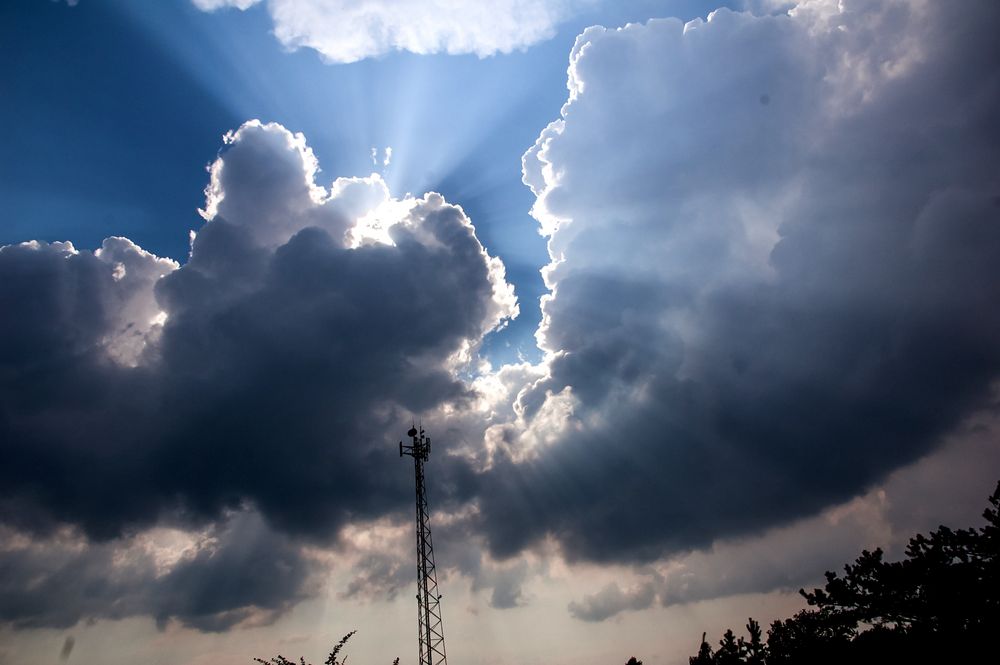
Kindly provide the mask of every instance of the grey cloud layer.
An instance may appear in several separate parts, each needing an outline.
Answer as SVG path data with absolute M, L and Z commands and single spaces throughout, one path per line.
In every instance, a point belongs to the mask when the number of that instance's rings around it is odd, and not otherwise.
M 598 592 L 586 596 L 579 601 L 571 602 L 568 608 L 571 615 L 584 621 L 597 622 L 610 618 L 624 611 L 646 609 L 652 605 L 656 597 L 656 591 L 654 586 L 650 581 L 631 589 L 622 589 L 617 583 L 611 582 Z
M 144 546 L 142 537 L 121 542 L 94 544 L 63 533 L 37 542 L 4 532 L 5 545 L 0 550 L 0 620 L 17 628 L 70 627 L 84 619 L 120 619 L 137 615 L 151 615 L 162 626 L 172 619 L 204 631 L 222 631 L 242 622 L 268 623 L 310 593 L 307 584 L 317 568 L 288 537 L 268 530 L 257 515 L 242 514 L 209 529 L 197 543 L 189 544 L 178 560 L 159 566 L 155 552 Z
M 926 533 L 943 524 L 961 527 L 981 525 L 983 504 L 995 487 L 1000 463 L 997 416 L 977 415 L 951 435 L 941 449 L 890 474 L 888 478 L 863 496 L 825 510 L 818 515 L 751 536 L 717 540 L 708 548 L 696 550 L 624 573 L 621 577 L 632 578 L 630 587 L 613 583 L 570 604 L 569 611 L 579 619 L 599 622 L 626 612 L 650 607 L 657 601 L 664 606 L 679 605 L 737 595 L 781 591 L 794 593 L 797 589 L 823 585 L 823 571 L 838 570 L 865 549 L 883 548 L 889 560 L 904 558 L 908 541 L 915 533 Z
M 757 17 L 720 10 L 706 22 L 653 21 L 616 30 L 591 28 L 578 39 L 570 61 L 570 101 L 524 158 L 524 179 L 538 197 L 534 211 L 548 235 L 552 261 L 545 274 L 553 293 L 544 303 L 541 343 L 552 355 L 548 376 L 519 395 L 522 422 L 502 428 L 504 440 L 530 448 L 520 464 L 498 455 L 482 496 L 481 524 L 497 554 L 511 554 L 549 533 L 561 542 L 569 558 L 645 560 L 803 516 L 856 494 L 890 471 L 931 449 L 964 418 L 989 404 L 990 387 L 1000 370 L 1000 212 L 998 44 L 1000 9 L 995 3 L 843 3 L 806 2 L 790 15 Z M 553 427 L 552 403 L 560 403 L 562 436 L 541 447 L 522 430 Z

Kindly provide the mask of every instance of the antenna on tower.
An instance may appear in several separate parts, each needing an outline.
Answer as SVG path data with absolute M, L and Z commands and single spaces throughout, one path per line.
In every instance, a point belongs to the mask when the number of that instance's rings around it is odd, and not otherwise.
M 417 589 L 419 657 L 418 665 L 447 665 L 440 604 L 441 595 L 438 590 L 424 478 L 424 462 L 428 461 L 430 450 L 430 438 L 426 436 L 421 424 L 410 428 L 406 435 L 411 438 L 411 445 L 399 444 L 400 457 L 407 454 L 414 459 L 416 486 L 416 525 L 418 582 Z

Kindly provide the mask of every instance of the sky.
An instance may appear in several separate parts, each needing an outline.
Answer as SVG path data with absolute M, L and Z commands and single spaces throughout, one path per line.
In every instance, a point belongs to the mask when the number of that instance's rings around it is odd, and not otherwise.
M 684 664 L 707 633 L 787 616 L 805 606 L 797 592 L 872 547 L 900 557 L 908 536 L 940 525 L 974 526 L 1000 475 L 998 380 L 1000 373 L 1000 85 L 999 6 L 989 0 L 945 4 L 928 0 L 711 0 L 324 1 L 315 0 L 13 0 L 0 13 L 0 369 L 0 663 L 226 665 L 280 653 L 317 662 L 350 629 L 352 662 L 415 662 L 412 472 L 395 443 L 418 418 L 435 443 L 427 469 L 446 641 L 454 663 L 621 663 L 634 654 L 648 664 Z

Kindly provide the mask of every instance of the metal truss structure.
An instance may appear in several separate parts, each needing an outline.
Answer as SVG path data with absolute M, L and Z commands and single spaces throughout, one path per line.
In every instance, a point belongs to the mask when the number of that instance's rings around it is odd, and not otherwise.
M 429 458 L 431 444 L 422 427 L 412 427 L 407 434 L 411 439 L 411 445 L 399 444 L 400 456 L 409 455 L 414 459 L 416 486 L 416 526 L 418 589 L 417 595 L 418 615 L 419 665 L 447 665 L 440 602 L 441 596 L 438 589 L 425 485 L 424 464 Z

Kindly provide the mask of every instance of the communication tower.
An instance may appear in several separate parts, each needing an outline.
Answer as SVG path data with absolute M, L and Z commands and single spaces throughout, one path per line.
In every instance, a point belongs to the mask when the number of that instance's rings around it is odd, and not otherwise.
M 417 590 L 418 620 L 419 665 L 447 665 L 440 602 L 441 596 L 438 589 L 424 478 L 424 463 L 428 461 L 431 442 L 421 427 L 412 427 L 406 434 L 413 440 L 409 446 L 399 442 L 400 456 L 409 455 L 414 459 L 416 486 L 416 528 L 418 585 Z

